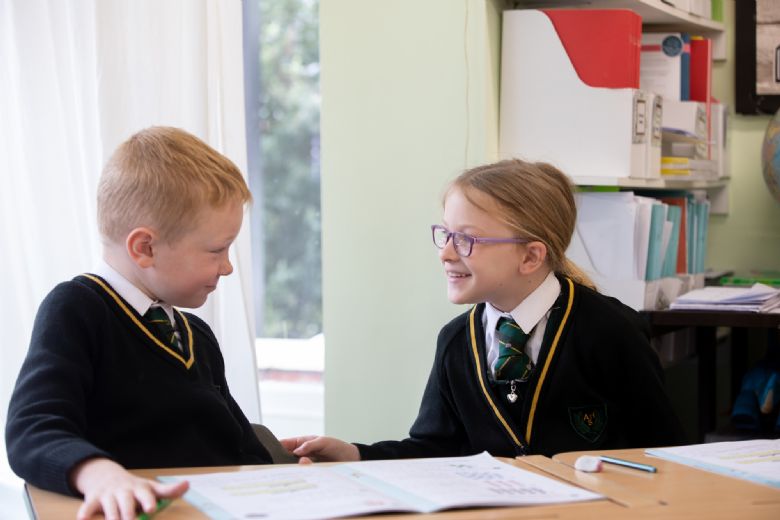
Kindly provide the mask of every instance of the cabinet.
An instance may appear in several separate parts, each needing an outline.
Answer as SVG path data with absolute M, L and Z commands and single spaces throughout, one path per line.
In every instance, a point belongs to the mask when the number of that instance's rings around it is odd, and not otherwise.
M 769 344 L 775 348 L 779 347 L 780 336 L 776 332 L 780 327 L 780 315 L 756 313 L 713 311 L 646 311 L 643 316 L 649 324 L 652 336 L 656 337 L 674 331 L 689 328 L 694 329 L 694 350 L 697 362 L 696 395 L 698 414 L 695 442 L 705 442 L 705 435 L 716 430 L 718 416 L 729 414 L 729 408 L 720 409 L 716 398 L 718 386 L 730 386 L 730 392 L 727 401 L 730 405 L 734 402 L 741 387 L 742 378 L 748 368 L 748 331 L 752 329 L 769 332 L 774 331 L 774 344 Z M 729 369 L 728 381 L 718 382 L 717 364 L 718 346 L 716 331 L 718 327 L 726 327 L 730 329 L 728 365 Z

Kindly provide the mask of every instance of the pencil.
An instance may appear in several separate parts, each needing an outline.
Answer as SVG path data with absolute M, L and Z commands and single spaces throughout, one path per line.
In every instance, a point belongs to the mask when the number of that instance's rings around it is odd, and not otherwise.
M 639 470 L 648 472 L 653 473 L 657 473 L 657 468 L 653 466 L 634 462 L 616 458 L 605 456 L 599 456 L 600 460 L 604 462 L 621 466 Z
M 167 507 L 172 501 L 172 499 L 159 499 L 156 506 L 155 510 L 149 513 L 142 512 L 138 515 L 136 520 L 149 520 L 155 515 Z

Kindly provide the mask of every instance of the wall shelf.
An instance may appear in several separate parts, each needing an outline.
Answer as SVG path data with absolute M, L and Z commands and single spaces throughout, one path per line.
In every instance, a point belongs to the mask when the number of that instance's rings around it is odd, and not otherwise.
M 710 180 L 657 179 L 646 179 L 626 177 L 617 177 L 573 176 L 572 180 L 576 185 L 585 186 L 614 186 L 622 188 L 653 189 L 687 190 L 692 189 L 712 189 L 724 187 L 728 184 L 728 179 Z
M 711 203 L 710 214 L 715 215 L 726 215 L 729 211 L 729 201 L 728 178 L 723 178 L 716 180 L 693 180 L 671 179 L 644 179 L 625 177 L 596 177 L 574 176 L 571 181 L 578 186 L 612 186 L 624 189 L 662 190 L 705 190 Z

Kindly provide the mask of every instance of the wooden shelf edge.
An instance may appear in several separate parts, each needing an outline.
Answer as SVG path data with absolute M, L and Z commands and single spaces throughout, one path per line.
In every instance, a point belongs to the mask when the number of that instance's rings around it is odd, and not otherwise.
M 623 188 L 656 189 L 714 189 L 724 187 L 728 185 L 728 179 L 710 180 L 682 180 L 660 179 L 646 179 L 626 177 L 612 177 L 572 176 L 571 178 L 575 185 L 582 186 L 613 186 Z

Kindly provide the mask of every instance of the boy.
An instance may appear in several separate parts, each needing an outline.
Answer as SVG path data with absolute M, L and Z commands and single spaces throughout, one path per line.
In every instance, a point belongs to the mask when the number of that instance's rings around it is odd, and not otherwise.
M 124 468 L 206 466 L 271 463 L 271 458 L 227 388 L 223 361 L 216 338 L 203 320 L 171 307 L 199 308 L 222 277 L 232 273 L 227 251 L 241 228 L 244 206 L 252 198 L 237 166 L 194 136 L 176 128 L 152 127 L 135 134 L 118 148 L 104 168 L 98 188 L 98 221 L 103 247 L 103 261 L 95 273 L 82 275 L 58 285 L 43 301 L 36 317 L 29 351 L 20 372 L 9 408 L 6 435 L 9 462 L 16 473 L 29 483 L 55 492 L 85 496 L 78 518 L 88 518 L 101 509 L 107 518 L 135 519 L 137 503 L 146 513 L 154 510 L 157 498 L 182 496 L 188 484 L 167 485 L 134 477 Z

